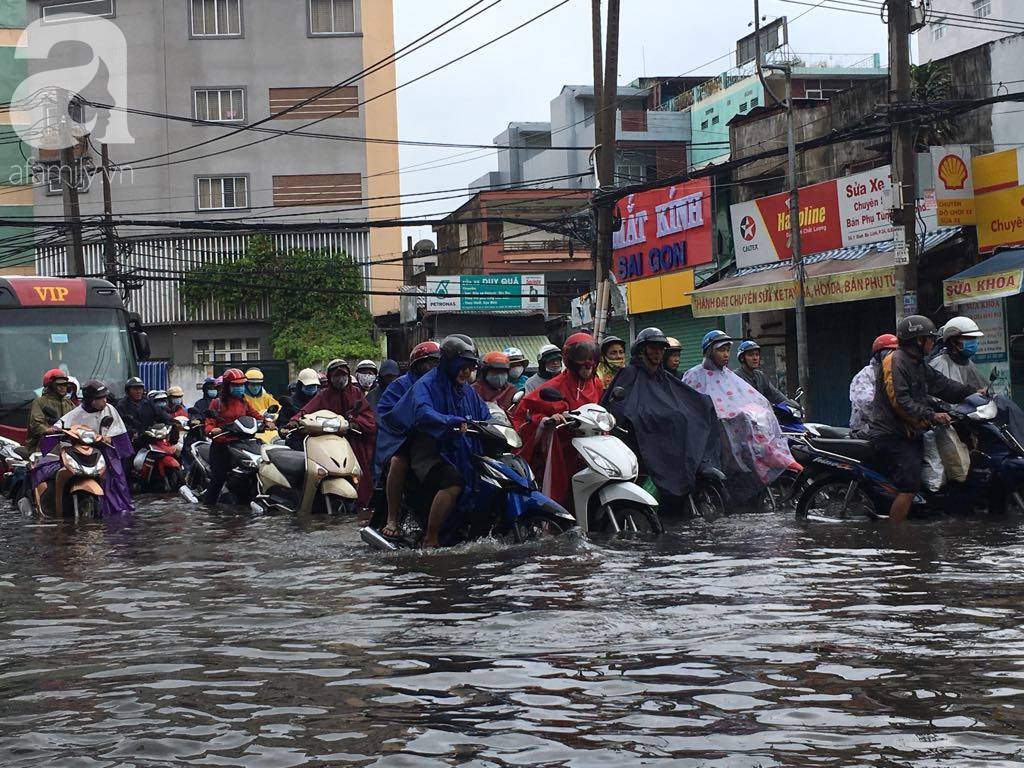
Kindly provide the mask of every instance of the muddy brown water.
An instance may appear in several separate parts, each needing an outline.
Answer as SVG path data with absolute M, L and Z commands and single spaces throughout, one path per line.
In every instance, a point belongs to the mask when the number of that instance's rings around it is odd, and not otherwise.
M 906 526 L 801 524 L 787 515 L 743 515 L 708 524 L 674 524 L 659 541 L 588 542 L 577 536 L 533 546 L 504 547 L 488 542 L 431 555 L 370 553 L 361 543 L 351 521 L 318 521 L 302 527 L 292 518 L 209 513 L 174 500 L 148 500 L 129 525 L 32 528 L 12 509 L 0 514 L 0 766 L 490 766 L 1024 766 L 1024 538 L 1020 520 L 945 520 Z

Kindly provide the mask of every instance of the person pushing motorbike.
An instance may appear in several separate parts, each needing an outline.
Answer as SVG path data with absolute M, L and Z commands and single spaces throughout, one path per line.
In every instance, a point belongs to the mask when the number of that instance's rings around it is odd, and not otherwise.
M 26 458 L 38 449 L 39 441 L 51 428 L 52 417 L 47 417 L 43 408 L 51 411 L 60 417 L 74 410 L 76 406 L 67 397 L 69 378 L 61 369 L 52 369 L 44 373 L 42 381 L 44 391 L 30 406 L 27 428 L 27 438 L 23 452 Z
M 882 361 L 868 427 L 868 439 L 884 466 L 891 469 L 889 473 L 897 492 L 890 510 L 890 520 L 897 523 L 906 520 L 915 497 L 921 486 L 923 462 L 923 432 L 934 426 L 947 426 L 952 422 L 949 414 L 934 410 L 928 399 L 930 395 L 951 403 L 958 403 L 977 392 L 976 388 L 950 379 L 927 364 L 925 360 L 934 347 L 936 327 L 929 318 L 912 314 L 899 322 L 896 333 L 899 347 Z

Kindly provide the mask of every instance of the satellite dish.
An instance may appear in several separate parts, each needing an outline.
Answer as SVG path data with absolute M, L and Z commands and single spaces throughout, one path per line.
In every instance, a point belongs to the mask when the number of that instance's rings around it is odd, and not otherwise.
M 435 244 L 432 240 L 424 239 L 416 243 L 413 249 L 416 254 L 426 254 L 434 252 L 437 249 Z

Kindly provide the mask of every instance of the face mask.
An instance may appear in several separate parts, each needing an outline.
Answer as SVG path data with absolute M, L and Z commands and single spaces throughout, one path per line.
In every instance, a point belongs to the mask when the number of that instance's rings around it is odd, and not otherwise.
M 238 386 L 232 385 L 229 390 L 231 395 L 235 397 L 240 398 L 244 396 L 246 387 L 242 386 Z
M 175 408 L 182 405 L 182 398 L 171 398 L 170 405 Z
M 477 369 L 476 371 L 475 369 L 471 371 L 469 378 L 469 382 L 471 383 L 475 383 L 477 379 Z
M 302 393 L 307 397 L 313 397 L 318 393 L 319 389 L 319 385 L 307 385 L 302 388 Z
M 361 388 L 365 391 L 372 389 L 377 380 L 377 376 L 375 374 L 357 373 L 356 378 Z
M 610 360 L 606 358 L 604 361 L 606 366 L 611 370 L 616 371 L 624 367 L 624 360 Z
M 545 365 L 545 369 L 547 373 L 552 374 L 556 374 L 561 372 L 562 367 L 562 363 L 560 359 L 555 359 L 557 360 L 550 361 Z
M 331 381 L 336 388 L 342 389 L 348 386 L 350 382 L 350 377 L 347 375 L 339 375 L 341 376 L 332 377 Z
M 969 359 L 973 358 L 979 351 L 980 343 L 978 339 L 968 339 L 963 342 L 963 354 Z
M 247 384 L 245 388 L 250 395 L 255 397 L 260 395 L 263 390 L 263 386 L 260 384 Z
M 523 374 L 526 368 L 517 366 L 510 369 L 510 379 L 516 380 L 520 378 Z
M 208 392 L 208 397 L 212 399 L 217 398 L 219 394 L 219 390 L 215 389 L 209 389 Z
M 486 381 L 493 389 L 503 389 L 508 383 L 508 379 L 509 377 L 507 373 L 490 373 L 485 376 Z

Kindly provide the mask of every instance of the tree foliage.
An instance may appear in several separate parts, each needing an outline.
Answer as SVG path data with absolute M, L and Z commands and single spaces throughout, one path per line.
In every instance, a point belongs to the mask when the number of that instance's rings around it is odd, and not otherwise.
M 950 99 L 952 88 L 952 76 L 948 64 L 936 62 L 931 62 L 911 67 L 913 102 L 925 105 Z M 935 116 L 918 126 L 916 145 L 917 151 L 927 151 L 927 147 L 942 145 L 952 141 L 956 130 L 954 122 L 947 117 Z
M 360 270 L 347 255 L 297 249 L 280 251 L 267 236 L 250 237 L 245 255 L 225 263 L 208 263 L 190 273 L 179 288 L 187 309 L 194 311 L 209 301 L 215 301 L 224 306 L 255 307 L 268 304 L 274 357 L 293 361 L 303 367 L 319 364 L 335 358 L 355 359 L 376 357 L 379 351 L 372 338 L 372 317 L 363 299 L 363 284 Z

